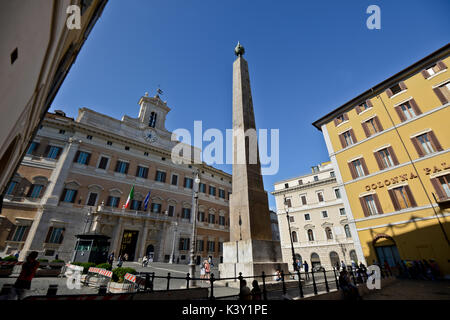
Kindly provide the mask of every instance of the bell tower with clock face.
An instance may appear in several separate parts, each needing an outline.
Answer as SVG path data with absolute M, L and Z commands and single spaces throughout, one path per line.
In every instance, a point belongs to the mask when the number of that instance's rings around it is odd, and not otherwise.
M 153 97 L 149 97 L 147 91 L 144 96 L 139 100 L 140 109 L 139 114 L 139 121 L 141 124 L 141 128 L 150 129 L 146 131 L 157 131 L 161 130 L 166 132 L 165 123 L 167 113 L 171 110 L 167 105 L 166 101 L 161 100 L 158 94 Z

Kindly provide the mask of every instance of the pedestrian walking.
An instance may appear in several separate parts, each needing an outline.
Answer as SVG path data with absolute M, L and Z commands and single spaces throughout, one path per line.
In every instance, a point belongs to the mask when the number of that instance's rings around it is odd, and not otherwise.
M 17 259 L 19 258 L 20 252 L 21 251 L 17 250 L 14 256 L 15 256 L 16 260 Z
M 211 256 L 209 256 L 208 260 L 208 264 L 209 263 L 211 267 L 214 267 L 213 261 Z
M 205 277 L 206 279 L 210 279 L 210 265 L 208 261 L 206 259 L 205 262 Z
M 341 267 L 344 271 L 346 269 L 346 265 L 342 259 L 341 261 Z
M 142 267 L 147 267 L 148 263 L 148 257 L 146 256 L 144 256 L 142 260 Z
M 10 300 L 22 300 L 27 291 L 31 289 L 31 282 L 35 275 L 35 273 L 39 266 L 39 262 L 36 259 L 39 253 L 33 250 L 28 256 L 22 266 L 21 272 L 14 285 L 11 292 Z
M 277 281 L 281 281 L 282 279 L 281 274 L 279 270 L 276 270 L 275 280 Z
M 123 260 L 126 261 L 128 261 L 128 255 L 126 252 L 123 256 Z
M 239 296 L 239 300 L 251 300 L 252 298 L 251 292 L 247 285 L 247 283 L 245 279 L 241 281 L 240 291 Z
M 360 300 L 361 296 L 359 295 L 358 288 L 354 285 L 351 283 L 349 275 L 347 271 L 348 270 L 343 269 L 340 273 L 339 280 L 338 279 L 339 285 L 339 286 L 342 290 L 343 294 L 343 299 L 346 300 Z
M 309 273 L 308 275 L 309 267 L 309 266 L 306 260 L 304 260 L 303 267 L 304 267 L 305 275 L 305 279 L 308 280 L 309 278 Z
M 206 277 L 205 264 L 204 261 L 201 265 L 200 272 L 200 279 L 204 280 Z
M 251 292 L 252 300 L 262 300 L 262 293 L 261 288 L 260 288 L 257 280 L 253 280 L 252 284 L 252 288 Z
M 114 252 L 111 252 L 109 256 L 108 257 L 108 262 L 112 267 L 114 260 Z
M 119 255 L 118 260 L 117 267 L 120 267 L 118 268 L 122 267 L 123 263 L 122 257 L 123 256 Z

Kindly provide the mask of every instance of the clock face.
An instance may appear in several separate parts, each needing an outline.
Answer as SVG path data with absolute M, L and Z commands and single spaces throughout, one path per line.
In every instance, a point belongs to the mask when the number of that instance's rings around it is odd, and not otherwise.
M 157 136 L 155 132 L 152 130 L 151 130 L 148 129 L 143 132 L 144 138 L 147 142 L 152 143 L 156 141 L 157 140 Z

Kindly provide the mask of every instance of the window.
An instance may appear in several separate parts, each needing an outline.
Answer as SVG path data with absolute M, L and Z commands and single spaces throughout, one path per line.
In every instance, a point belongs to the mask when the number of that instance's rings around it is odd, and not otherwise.
M 423 75 L 425 79 L 427 79 L 432 76 L 447 68 L 447 67 L 444 62 L 440 61 L 438 61 L 438 62 L 430 66 L 422 71 L 422 75 Z
M 294 242 L 298 242 L 297 234 L 296 231 L 293 231 L 292 234 L 292 241 Z
M 91 135 L 87 135 L 87 137 L 85 137 L 89 140 L 92 140 L 93 136 Z
M 107 141 L 107 145 L 112 146 L 112 141 Z
M 412 99 L 395 107 L 395 109 L 399 117 L 402 122 L 408 120 L 412 119 L 416 117 L 422 113 L 414 99 Z
M 374 155 L 380 170 L 394 166 L 398 164 L 398 161 L 392 148 L 393 147 L 388 147 L 374 153 Z
M 175 207 L 176 206 L 171 205 L 169 205 L 168 208 L 168 216 L 172 217 L 173 215 L 174 217 Z
M 208 214 L 208 223 L 213 224 L 215 223 L 215 215 L 213 214 Z
M 307 200 L 306 195 L 301 195 L 300 198 L 301 196 L 302 205 L 306 205 L 307 204 Z
M 219 189 L 219 198 L 225 199 L 225 190 L 221 189 Z
M 110 207 L 115 207 L 116 209 L 119 205 L 120 201 L 120 197 L 110 196 L 107 199 L 107 203 L 106 205 Z
M 366 101 L 357 106 L 356 107 L 356 113 L 359 114 L 366 110 L 367 110 L 373 107 L 373 106 L 370 100 L 366 100 Z
M 74 203 L 76 198 L 77 190 L 69 189 L 64 189 L 61 199 L 61 201 L 65 202 Z
M 291 198 L 285 198 L 285 206 L 289 207 L 288 208 L 292 207 L 291 200 Z
M 50 227 L 50 228 L 47 235 L 45 243 L 48 243 L 61 244 L 63 239 L 64 228 L 60 228 Z
M 161 213 L 161 204 L 157 203 L 152 203 L 151 206 L 151 212 L 156 213 Z
M 189 208 L 183 208 L 182 211 L 182 218 L 185 219 L 190 219 L 191 209 Z
M 310 220 L 310 214 L 304 214 L 305 219 L 306 221 Z
M 176 174 L 172 175 L 171 184 L 172 185 L 176 186 L 178 183 L 178 175 L 174 175 Z
M 38 184 L 33 184 L 30 188 L 27 197 L 32 198 L 40 198 L 41 192 L 43 188 L 43 185 Z
M 98 167 L 99 169 L 103 169 L 106 170 L 108 164 L 109 158 L 102 156 L 99 163 Z
M 323 192 L 317 192 L 318 201 L 321 202 L 325 201 L 324 200 L 323 196 Z
M 26 240 L 26 236 L 27 236 L 29 228 L 28 226 L 27 226 L 20 225 L 15 227 L 15 230 L 11 239 L 9 240 L 14 241 L 18 241 L 16 242 L 24 241 Z
M 166 177 L 166 173 L 162 171 L 157 170 L 155 178 L 155 181 L 161 182 L 165 183 Z
M 412 207 L 416 207 L 417 205 L 414 198 L 413 197 L 411 192 L 409 186 L 402 186 L 388 190 L 390 196 L 393 204 L 396 211 Z
M 208 252 L 215 252 L 215 242 L 213 241 L 209 241 L 207 242 L 208 248 Z
M 144 152 L 144 156 L 148 156 L 150 154 L 148 152 Z
M 441 71 L 438 65 L 436 64 L 435 64 L 427 69 L 426 70 L 428 76 L 427 77 L 427 78 L 439 72 L 440 71 Z
M 339 135 L 340 140 L 341 142 L 342 148 L 346 148 L 346 147 L 351 145 L 357 142 L 356 138 L 353 132 L 353 129 L 349 129 L 351 130 L 346 131 Z
M 443 84 L 438 87 L 433 89 L 435 93 L 439 99 L 442 104 L 445 104 L 449 102 L 450 100 L 450 82 L 446 82 L 448 83 Z
M 298 184 L 301 185 L 303 185 L 303 181 L 300 179 L 299 181 L 298 179 Z
M 352 237 L 351 235 L 350 228 L 348 224 L 347 223 L 344 227 L 344 231 L 345 231 L 346 238 L 350 238 Z
M 328 216 L 327 211 L 323 211 L 321 212 L 322 214 L 323 219 L 324 218 L 328 218 Z
M 147 179 L 148 175 L 148 173 L 149 169 L 146 167 L 138 166 L 137 165 L 136 176 L 142 178 Z
M 335 177 L 335 172 L 333 171 L 330 172 L 330 177 Z
M 318 176 L 314 176 L 314 180 L 315 182 L 319 181 L 319 180 Z
M 219 252 L 223 252 L 223 242 L 218 242 L 218 250 Z
M 157 115 L 155 112 L 151 112 L 149 119 L 149 127 L 153 127 L 153 129 L 156 125 L 156 121 Z
M 349 165 L 350 171 L 353 179 L 364 176 L 369 173 L 368 172 L 367 167 L 366 168 L 365 162 L 363 158 L 359 158 L 350 162 Z
M 88 165 L 91 155 L 90 153 L 81 151 L 77 151 L 76 155 L 74 159 L 74 162 L 85 165 Z
M 450 196 L 450 174 L 447 174 L 430 180 L 436 192 L 438 202 L 447 200 Z
M 345 216 L 346 215 L 345 208 L 341 208 L 339 209 L 340 213 L 341 216 Z
M 365 133 L 366 137 L 369 137 L 383 130 L 383 128 L 377 116 L 374 117 L 362 123 L 362 126 Z
M 307 230 L 308 240 L 310 241 L 314 241 L 314 235 L 312 230 L 310 229 Z
M 341 197 L 340 190 L 341 189 L 338 188 L 334 189 L 335 195 L 337 199 L 340 199 Z
M 135 210 L 140 211 L 141 209 L 142 201 L 134 200 L 132 200 L 131 203 L 130 209 L 133 210 Z
M 40 144 L 36 142 L 32 142 L 29 147 L 27 151 L 27 154 L 34 154 L 37 149 L 39 145 Z
M 119 160 L 118 160 L 116 164 L 115 172 L 121 173 L 123 174 L 127 174 L 128 172 L 129 164 L 130 163 Z
M 348 116 L 347 113 L 344 113 L 340 115 L 335 118 L 334 122 L 336 126 L 348 120 Z
M 184 181 L 184 187 L 187 188 L 192 189 L 193 187 L 193 179 L 191 178 L 186 178 L 185 176 Z
M 6 191 L 6 195 L 12 195 L 17 184 L 17 182 L 13 181 L 11 181 L 8 186 Z
M 209 186 L 209 194 L 215 196 L 216 194 L 216 188 L 212 186 Z
M 290 216 L 289 219 L 290 222 L 294 222 L 295 221 L 293 216 Z
M 407 88 L 403 81 L 400 81 L 400 82 L 392 86 L 386 90 L 386 93 L 390 99 L 393 95 L 395 95 L 400 92 L 407 89 Z
M 225 224 L 225 217 L 223 216 L 219 216 L 219 225 L 224 226 Z
M 125 146 L 125 150 L 128 151 L 130 150 L 129 146 Z
M 205 220 L 205 213 L 203 211 L 199 211 L 198 214 L 198 221 L 200 222 L 204 222 Z
M 289 184 L 287 183 L 284 184 L 285 189 L 289 188 Z
M 333 236 L 332 231 L 330 227 L 326 227 L 325 230 L 326 236 L 328 240 L 329 240 L 333 239 Z
M 204 193 L 206 193 L 206 184 L 202 183 L 200 183 L 199 186 L 199 192 Z
M 419 157 L 439 151 L 443 150 L 433 131 L 431 131 L 424 134 L 419 135 L 415 137 L 411 138 L 413 144 L 419 156 Z
M 60 153 L 62 149 L 62 148 L 54 146 L 47 146 L 47 149 L 46 158 L 55 159 L 59 158 Z
M 363 210 L 364 215 L 367 216 L 375 215 L 383 213 L 381 209 L 381 206 L 379 202 L 378 198 L 376 194 L 371 194 L 360 198 L 360 200 Z
M 90 193 L 89 196 L 87 204 L 89 206 L 95 206 L 96 204 L 96 202 L 98 194 L 96 193 Z
M 204 240 L 197 240 L 196 247 L 196 251 L 202 252 L 204 249 Z
M 180 238 L 179 243 L 179 250 L 189 250 L 190 244 L 190 239 L 188 238 Z
M 65 134 L 65 130 L 61 129 L 59 130 L 59 134 L 63 134 L 64 135 Z

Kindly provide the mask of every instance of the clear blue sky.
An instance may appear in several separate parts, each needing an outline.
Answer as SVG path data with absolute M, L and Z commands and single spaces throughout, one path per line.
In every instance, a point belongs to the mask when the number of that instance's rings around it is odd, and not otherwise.
M 352 98 L 446 44 L 450 38 L 450 2 L 446 0 L 406 1 L 366 1 L 362 0 L 342 1 L 236 1 L 126 0 L 109 0 L 102 16 L 95 26 L 53 103 L 51 110 L 62 109 L 70 116 L 76 117 L 78 108 L 87 107 L 120 119 L 124 113 L 137 118 L 139 108 L 137 101 L 147 90 L 152 96 L 159 84 L 164 92 L 162 97 L 172 109 L 165 123 L 168 129 L 185 128 L 192 130 L 194 120 L 203 120 L 203 129 L 212 128 L 223 130 L 232 126 L 232 64 L 235 58 L 233 50 L 238 40 L 244 45 L 249 66 L 257 128 L 280 128 L 280 169 L 277 175 L 264 177 L 265 189 L 272 192 L 274 182 L 310 172 L 310 167 L 329 159 L 322 134 L 311 123 Z M 381 30 L 369 30 L 366 26 L 366 9 L 371 3 L 381 7 Z M 217 166 L 231 174 L 231 165 Z M 275 207 L 273 196 L 269 194 L 270 206 Z

